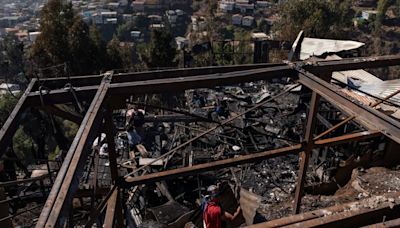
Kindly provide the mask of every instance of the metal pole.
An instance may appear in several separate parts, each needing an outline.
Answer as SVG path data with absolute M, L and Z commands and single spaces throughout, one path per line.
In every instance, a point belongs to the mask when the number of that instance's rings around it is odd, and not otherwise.
M 311 101 L 311 106 L 308 115 L 306 131 L 305 136 L 305 142 L 304 151 L 301 152 L 300 155 L 301 160 L 300 167 L 298 174 L 296 189 L 295 196 L 294 209 L 294 213 L 297 214 L 300 212 L 301 199 L 303 191 L 304 183 L 310 155 L 312 151 L 314 145 L 313 138 L 313 134 L 315 127 L 316 121 L 315 117 L 318 109 L 318 104 L 320 99 L 320 95 L 313 91 Z

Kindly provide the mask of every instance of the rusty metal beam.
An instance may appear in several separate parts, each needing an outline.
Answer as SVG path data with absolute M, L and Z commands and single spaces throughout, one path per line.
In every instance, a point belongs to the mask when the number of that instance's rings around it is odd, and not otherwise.
M 39 108 L 43 109 L 46 112 L 53 114 L 66 120 L 68 120 L 79 125 L 80 125 L 81 121 L 82 123 L 83 117 L 77 114 L 63 110 L 58 107 L 54 106 L 46 106 L 42 107 Z
M 130 94 L 158 93 L 174 91 L 181 91 L 186 89 L 199 88 L 209 88 L 217 86 L 227 85 L 262 80 L 268 80 L 273 78 L 286 76 L 287 77 L 291 77 L 295 76 L 295 72 L 287 66 L 278 66 L 269 68 L 234 72 L 222 74 L 216 74 L 196 76 L 183 78 L 165 79 L 159 79 L 146 81 L 136 82 L 115 83 L 111 85 L 110 93 L 113 95 Z
M 30 104 L 30 103 L 26 101 L 28 100 L 28 96 L 37 79 L 32 79 L 24 93 L 21 97 L 11 113 L 4 124 L 0 130 L 0 157 L 2 157 L 10 143 L 14 135 L 18 128 L 21 116 L 21 115 L 26 109 Z
M 173 178 L 178 177 L 191 175 L 212 170 L 215 170 L 233 166 L 248 163 L 259 161 L 263 159 L 286 155 L 291 154 L 295 154 L 301 151 L 302 147 L 299 143 L 298 145 L 272 150 L 238 157 L 202 164 L 170 170 L 149 174 L 142 176 L 131 177 L 127 177 L 125 182 L 120 184 L 124 187 L 131 187 L 136 185 L 155 182 Z
M 331 215 L 289 225 L 289 227 L 358 227 L 382 221 L 385 217 L 387 219 L 394 218 L 398 218 L 400 211 L 400 204 L 398 196 L 398 193 L 396 194 L 392 194 L 397 196 L 396 198 L 393 198 L 394 202 L 387 202 L 389 201 L 382 202 L 376 206 L 363 206 L 363 205 L 368 205 L 368 201 L 363 201 L 355 203 L 355 204 L 359 205 L 357 210 L 352 209 L 348 208 L 342 212 Z
M 318 109 L 318 104 L 321 96 L 314 92 L 312 94 L 310 108 L 308 114 L 306 129 L 305 136 L 305 143 L 304 150 L 300 154 L 300 168 L 298 172 L 297 182 L 295 194 L 295 199 L 293 208 L 294 213 L 297 214 L 299 213 L 301 204 L 301 200 L 303 192 L 304 184 L 310 156 L 314 145 L 313 138 L 313 133 L 315 129 L 316 121 L 317 120 L 316 116 Z
M 185 68 L 165 70 L 148 71 L 144 72 L 122 73 L 113 75 L 112 83 L 128 82 L 149 80 L 166 78 L 185 77 L 199 75 L 211 74 L 220 73 L 226 73 L 236 71 L 248 70 L 276 66 L 282 66 L 286 64 L 282 63 L 263 63 L 261 64 L 247 64 L 243 65 L 221 66 L 195 67 L 197 68 Z M 40 82 L 48 88 L 51 89 L 59 89 L 64 87 L 68 82 L 75 87 L 82 87 L 95 85 L 99 85 L 104 75 L 89 75 L 87 76 L 79 76 L 55 78 L 49 78 L 41 79 Z M 33 91 L 38 90 L 38 85 L 33 86 Z
M 289 154 L 295 154 L 301 152 L 303 147 L 300 143 L 291 147 L 287 147 L 279 149 L 257 153 L 249 155 L 245 155 L 240 157 L 227 159 L 203 164 L 196 165 L 189 167 L 178 168 L 173 170 L 169 170 L 136 177 L 130 177 L 126 179 L 125 187 L 128 187 L 140 184 L 147 183 L 151 183 L 163 180 L 170 179 L 182 176 L 186 176 L 223 168 L 233 166 L 240 164 L 250 163 L 273 157 L 282 156 Z M 318 147 L 337 145 L 354 141 L 364 140 L 378 136 L 382 134 L 376 132 L 363 132 L 350 134 L 345 136 L 341 136 L 332 138 L 319 140 L 315 142 L 315 146 Z
M 334 146 L 339 145 L 345 143 L 357 141 L 361 141 L 382 136 L 382 133 L 378 131 L 362 131 L 364 132 L 353 133 L 336 137 L 325 139 L 315 141 L 314 144 L 315 148 L 325 147 L 330 146 Z
M 281 63 L 279 64 L 265 63 L 263 64 L 252 64 L 228 66 L 216 66 L 193 68 L 188 68 L 140 72 L 115 74 L 113 78 L 112 83 L 130 82 L 137 81 L 167 78 L 181 77 L 185 77 L 199 75 L 221 73 L 225 73 L 229 72 L 247 70 L 277 66 L 282 66 L 286 64 Z M 303 68 L 313 72 L 327 72 L 351 70 L 369 68 L 385 67 L 386 66 L 400 65 L 400 55 L 389 55 L 387 56 L 365 57 L 350 58 L 338 60 L 320 60 L 312 63 L 308 62 L 295 62 L 294 64 L 304 65 Z M 59 78 L 49 78 L 41 79 L 41 84 L 43 84 L 50 89 L 58 89 L 64 87 L 65 84 L 70 83 L 75 87 L 81 87 L 95 85 L 99 85 L 102 79 L 103 75 L 90 75 L 86 76 L 74 76 L 69 78 L 65 77 Z M 38 85 L 35 85 L 33 90 L 38 90 Z
M 364 57 L 349 58 L 337 60 L 323 60 L 312 63 L 305 61 L 306 65 L 302 67 L 303 69 L 314 73 L 318 73 L 339 71 L 356 70 L 358 69 L 375 68 L 391 66 L 400 65 L 400 55 L 388 55 L 386 56 Z
M 56 227 L 63 224 L 68 214 L 68 210 L 71 205 L 74 192 L 76 191 L 79 183 L 79 177 L 84 165 L 84 163 L 88 155 L 87 153 L 89 144 L 93 141 L 103 117 L 104 116 L 103 109 L 104 102 L 109 88 L 110 78 L 105 77 L 102 82 L 93 100 L 77 133 L 60 170 L 58 174 L 48 198 L 42 211 L 37 224 L 36 227 Z
M 271 74 L 273 69 L 282 70 L 281 72 L 275 72 L 275 76 L 279 77 L 283 74 L 287 73 L 293 67 L 282 64 L 264 64 L 262 69 L 251 65 L 247 67 L 235 66 L 229 66 L 228 70 L 210 70 L 211 68 L 202 70 L 188 69 L 174 70 L 173 73 L 167 71 L 145 72 L 122 75 L 115 77 L 112 84 L 114 88 L 122 88 L 125 90 L 115 91 L 118 94 L 131 94 L 132 90 L 122 87 L 134 87 L 141 84 L 140 81 L 151 80 L 158 80 L 163 79 L 171 82 L 180 82 L 180 87 L 171 87 L 156 83 L 154 90 L 144 89 L 148 92 L 162 92 L 177 89 L 183 89 L 205 87 L 210 87 L 218 85 L 224 85 L 257 80 L 264 80 L 269 78 L 256 77 L 252 79 L 245 80 L 241 79 L 235 80 L 235 76 L 242 74 L 259 74 L 261 70 Z M 308 70 L 316 69 L 312 72 L 322 72 L 331 71 L 332 65 L 340 67 L 340 70 L 346 70 L 359 69 L 369 67 L 380 67 L 398 64 L 399 56 L 382 56 L 371 58 L 359 58 L 324 61 L 319 61 L 311 65 L 306 65 L 302 67 Z M 74 101 L 72 95 L 68 95 L 69 91 L 65 89 L 50 90 L 49 94 L 44 95 L 44 100 L 47 105 L 52 104 L 66 103 Z M 74 89 L 79 99 L 85 100 L 94 95 L 99 85 L 90 85 L 90 83 L 85 83 L 80 87 Z M 212 84 L 208 84 L 206 80 L 191 86 L 190 84 L 197 79 L 194 78 L 202 74 L 206 74 L 211 78 L 216 76 L 220 77 L 220 81 L 216 80 L 211 80 Z M 39 92 L 32 92 L 29 96 L 31 106 L 40 105 Z M 303 63 L 301 62 L 295 63 L 301 67 Z M 76 81 L 83 80 L 84 77 L 79 77 Z M 231 75 L 231 77 L 225 79 L 223 76 Z M 142 85 L 151 86 L 151 83 Z M 229 80 L 225 82 L 222 80 Z
M 274 227 L 358 227 L 369 224 L 382 221 L 384 215 L 387 215 L 389 219 L 391 217 L 397 217 L 400 209 L 399 197 L 400 193 L 396 192 L 397 193 L 388 193 L 382 196 L 382 199 L 386 199 L 371 207 L 362 205 L 370 205 L 371 199 L 369 198 L 354 202 L 332 206 L 327 208 L 311 211 L 304 213 L 281 218 L 274 220 L 249 226 L 249 228 Z M 388 202 L 388 198 L 393 198 L 395 202 Z M 373 196 L 370 198 L 377 197 L 378 196 Z M 389 208 L 393 205 L 393 209 Z M 376 202 L 379 202 L 377 198 Z
M 110 93 L 113 95 L 124 95 L 150 93 L 158 93 L 188 89 L 193 88 L 211 87 L 219 85 L 227 85 L 244 82 L 248 82 L 258 80 L 266 80 L 278 77 L 287 76 L 296 76 L 295 71 L 288 66 L 275 66 L 262 69 L 238 71 L 234 72 L 202 75 L 198 76 L 190 76 L 186 77 L 158 79 L 142 81 L 136 81 L 120 83 L 111 83 Z M 68 91 L 64 89 L 59 89 L 53 90 L 42 96 L 43 102 L 47 105 L 72 102 L 73 98 L 72 94 Z M 92 86 L 88 86 L 77 88 L 76 87 L 75 92 L 80 101 L 90 98 L 97 90 L 98 86 L 94 85 Z M 38 92 L 32 92 L 29 94 L 30 104 L 33 106 L 41 105 L 41 100 Z
M 383 228 L 396 227 L 400 227 L 400 218 L 395 219 L 391 220 L 378 223 L 362 227 L 363 228 Z
M 349 115 L 355 115 L 356 117 L 355 121 L 359 122 L 363 126 L 370 130 L 378 130 L 390 138 L 400 144 L 400 122 L 391 118 L 391 117 L 370 107 L 364 105 L 352 100 L 340 92 L 338 88 L 320 79 L 314 75 L 310 73 L 304 71 L 300 71 L 299 75 L 299 79 L 300 83 L 301 83 L 319 94 L 326 100 L 332 104 L 339 107 L 343 110 Z
M 107 208 L 103 227 L 106 228 L 113 228 L 114 226 L 114 220 L 117 208 L 117 204 L 119 192 L 118 190 L 116 191 L 114 191 L 111 196 L 107 203 Z

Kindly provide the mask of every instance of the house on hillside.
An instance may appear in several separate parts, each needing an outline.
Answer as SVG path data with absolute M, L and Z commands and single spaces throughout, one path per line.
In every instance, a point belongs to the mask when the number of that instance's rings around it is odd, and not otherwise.
M 242 22 L 242 26 L 246 27 L 250 27 L 253 26 L 254 21 L 254 17 L 252 16 L 245 16 L 244 18 L 243 16 Z
M 234 14 L 236 15 L 232 15 L 232 25 L 240 25 L 242 24 L 242 20 L 243 16 L 239 14 Z

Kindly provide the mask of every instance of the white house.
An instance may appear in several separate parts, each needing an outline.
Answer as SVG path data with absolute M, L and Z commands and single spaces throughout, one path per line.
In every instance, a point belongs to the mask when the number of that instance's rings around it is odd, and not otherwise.
M 131 4 L 132 10 L 135 12 L 140 12 L 144 11 L 145 6 L 145 2 L 142 0 L 136 0 L 138 1 L 133 1 Z
M 366 10 L 362 11 L 362 19 L 367 20 L 369 20 L 371 17 L 372 16 L 377 14 L 377 11 L 375 10 Z
M 167 12 L 166 10 L 166 15 L 168 19 L 168 21 L 172 24 L 176 23 L 177 17 L 177 15 L 175 11 L 173 10 L 168 10 Z
M 106 18 L 105 22 L 103 23 L 108 24 L 117 24 L 117 18 Z
M 253 11 L 254 9 L 254 3 L 248 3 L 248 1 L 242 1 L 236 0 L 235 8 L 241 11 L 241 13 L 245 13 L 249 11 Z
M 31 42 L 35 42 L 36 38 L 42 33 L 38 31 L 34 32 L 30 32 L 28 33 L 29 39 Z
M 18 84 L 5 83 L 1 83 L 3 84 L 0 84 L 0 95 L 9 94 L 11 90 L 11 92 L 14 96 L 15 95 L 21 92 L 20 87 Z
M 243 17 L 242 21 L 242 25 L 247 27 L 251 27 L 253 25 L 254 21 L 254 17 L 250 16 L 247 16 Z
M 177 45 L 177 49 L 180 50 L 189 45 L 189 40 L 184 37 L 176 37 L 175 40 Z
M 132 39 L 136 41 L 140 39 L 141 37 L 141 32 L 139 31 L 131 31 L 130 34 Z
M 234 1 L 224 0 L 219 2 L 219 9 L 223 12 L 230 12 L 234 9 L 235 3 Z
M 234 14 L 236 15 L 232 15 L 232 24 L 235 25 L 240 25 L 242 24 L 242 20 L 243 16 L 239 14 Z

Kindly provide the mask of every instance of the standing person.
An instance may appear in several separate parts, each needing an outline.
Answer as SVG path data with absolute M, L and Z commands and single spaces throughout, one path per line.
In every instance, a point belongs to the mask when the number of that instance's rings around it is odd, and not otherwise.
M 203 208 L 203 222 L 204 228 L 222 228 L 223 221 L 233 221 L 239 214 L 241 210 L 240 206 L 238 206 L 238 207 L 233 215 L 232 214 L 228 212 L 223 210 L 221 206 L 218 198 L 219 192 L 219 187 L 215 185 L 210 185 L 207 190 L 210 194 L 208 200 L 204 203 Z

